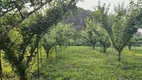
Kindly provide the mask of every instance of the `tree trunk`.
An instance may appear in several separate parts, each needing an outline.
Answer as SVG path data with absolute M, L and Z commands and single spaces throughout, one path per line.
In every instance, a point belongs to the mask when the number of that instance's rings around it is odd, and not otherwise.
M 27 80 L 26 74 L 25 73 L 26 69 L 25 68 L 21 68 L 20 64 L 19 66 L 18 64 L 16 67 L 19 73 L 19 77 L 20 79 L 18 80 Z
M 40 66 L 39 60 L 40 58 L 39 53 L 40 55 L 39 51 L 39 47 L 37 45 L 37 61 L 38 73 L 38 80 L 39 80 L 39 71 L 40 73 L 39 68 L 39 64 Z
M 121 51 L 118 51 L 118 60 L 120 63 L 121 59 Z
M 95 45 L 93 45 L 93 49 L 95 49 Z
M 59 47 L 63 46 L 61 45 L 63 44 L 59 43 Z
M 105 47 L 107 46 L 103 45 L 103 53 L 105 53 L 107 48 Z
M 2 80 L 2 65 L 1 58 L 2 60 L 1 55 L 1 50 L 0 52 L 0 79 Z
M 40 51 L 40 62 L 42 65 L 42 69 L 43 67 L 43 60 L 42 57 L 43 59 L 41 52 L 42 54 L 42 48 Z
M 27 80 L 26 76 L 24 75 L 26 74 L 20 74 L 20 80 Z
M 49 50 L 47 50 L 46 53 L 46 58 L 49 59 Z
M 106 48 L 104 48 L 103 51 L 103 53 L 106 53 Z
M 129 44 L 128 49 L 131 50 L 131 45 L 130 46 Z

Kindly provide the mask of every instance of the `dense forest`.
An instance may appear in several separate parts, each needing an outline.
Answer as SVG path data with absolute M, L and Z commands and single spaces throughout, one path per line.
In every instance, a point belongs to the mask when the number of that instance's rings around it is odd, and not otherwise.
M 120 3 L 114 7 L 114 13 L 111 13 L 109 8 L 110 6 L 105 4 L 98 1 L 93 11 L 89 10 L 85 10 L 76 6 L 77 3 L 83 0 L 1 0 L 0 3 L 0 79 L 3 80 L 141 80 L 142 78 L 142 63 L 141 65 L 142 57 L 142 0 L 135 1 L 131 0 L 128 6 L 126 8 L 124 3 Z

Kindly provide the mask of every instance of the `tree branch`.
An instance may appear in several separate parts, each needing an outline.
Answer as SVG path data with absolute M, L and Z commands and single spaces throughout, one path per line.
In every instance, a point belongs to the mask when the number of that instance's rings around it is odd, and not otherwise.
M 0 42 L 1 40 L 6 34 L 7 33 L 12 29 L 15 27 L 18 27 L 18 23 L 19 24 L 31 15 L 40 9 L 45 5 L 48 3 L 49 3 L 53 0 L 48 0 L 43 3 L 43 4 L 36 8 L 32 11 L 27 14 L 25 15 L 27 16 L 22 17 L 24 18 L 12 24 L 11 27 L 10 27 L 5 31 L 3 31 L 0 35 Z M 7 14 L 9 12 L 8 10 Z M 6 13 L 5 12 L 5 14 L 6 14 Z

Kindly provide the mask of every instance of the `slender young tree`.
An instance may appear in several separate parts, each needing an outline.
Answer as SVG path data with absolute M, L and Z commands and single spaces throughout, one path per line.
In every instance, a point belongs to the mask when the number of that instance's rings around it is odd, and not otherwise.
M 85 43 L 87 43 L 92 46 L 93 50 L 94 49 L 96 44 L 98 41 L 98 35 L 96 33 L 97 28 L 97 24 L 94 24 L 93 20 L 89 19 L 91 18 L 86 18 L 86 28 L 83 30 L 82 30 L 80 34 L 81 34 L 81 36 Z
M 100 20 L 96 20 L 102 24 L 102 28 L 104 28 L 107 32 L 111 41 L 111 42 L 114 47 L 118 52 L 118 61 L 121 61 L 121 57 L 120 59 L 121 53 L 123 49 L 127 44 L 132 37 L 133 35 L 137 30 L 136 26 L 135 28 L 134 20 L 135 20 L 133 16 L 131 15 L 133 14 L 128 14 L 127 9 L 124 8 L 124 4 L 120 4 L 117 6 L 116 6 L 114 10 L 115 10 L 115 15 L 108 15 L 108 9 L 109 11 L 108 7 L 104 6 L 106 5 L 101 6 L 100 3 L 97 7 L 97 13 L 100 13 L 97 15 L 100 15 L 100 17 L 96 17 Z
M 49 58 L 50 54 L 51 53 L 53 48 L 56 47 L 56 43 L 54 39 L 53 40 L 53 36 L 52 38 L 51 35 L 49 33 L 45 35 L 44 36 L 42 40 L 42 45 L 46 53 L 47 60 Z
M 104 54 L 109 46 L 110 48 L 111 42 L 110 44 L 109 36 L 106 30 L 102 28 L 102 24 L 99 24 L 101 25 L 97 27 L 97 31 L 98 35 L 97 33 L 99 40 L 99 42 L 102 47 L 102 51 Z
M 66 24 L 60 23 L 58 24 L 52 28 L 50 34 L 54 41 L 55 41 L 56 45 L 63 46 L 67 46 L 68 42 L 69 44 L 70 39 L 72 39 L 75 33 L 75 29 L 73 28 L 71 24 Z

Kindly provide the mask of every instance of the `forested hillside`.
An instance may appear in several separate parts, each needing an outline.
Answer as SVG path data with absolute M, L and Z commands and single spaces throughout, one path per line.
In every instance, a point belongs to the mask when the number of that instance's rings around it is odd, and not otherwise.
M 73 25 L 77 31 L 85 28 L 86 27 L 86 23 L 85 20 L 87 17 L 92 18 L 92 14 L 91 13 L 92 11 L 81 9 L 83 8 L 77 8 L 73 11 L 75 12 L 73 12 L 69 15 L 66 17 L 65 16 L 64 22 L 68 24 L 73 24 Z

